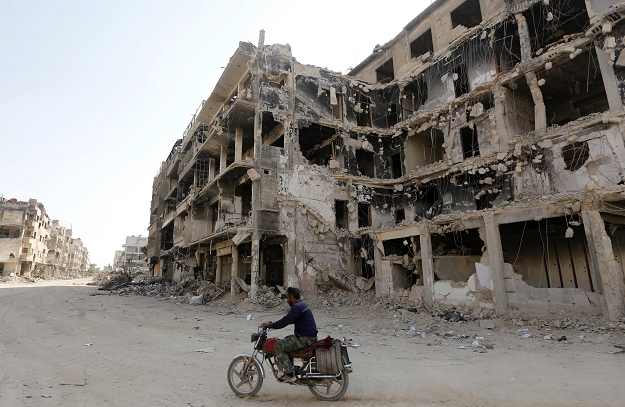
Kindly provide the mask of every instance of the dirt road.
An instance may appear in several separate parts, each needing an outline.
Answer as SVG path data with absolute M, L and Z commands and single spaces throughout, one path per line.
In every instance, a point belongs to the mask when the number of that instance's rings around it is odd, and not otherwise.
M 286 311 L 277 309 L 262 313 L 255 311 L 232 314 L 229 308 L 180 304 L 181 299 L 158 300 L 150 297 L 103 295 L 83 280 L 22 284 L 0 283 L 0 406 L 240 406 L 247 405 L 305 406 L 322 404 L 305 388 L 280 384 L 271 377 L 267 378 L 258 396 L 248 399 L 236 398 L 227 385 L 225 372 L 230 360 L 239 353 L 251 351 L 250 335 L 261 321 L 278 319 Z M 354 307 L 314 310 L 321 336 L 350 337 L 363 346 L 349 350 L 354 366 L 347 395 L 335 405 L 382 406 L 622 406 L 625 399 L 625 354 L 606 354 L 612 348 L 607 335 L 557 342 L 533 338 L 521 338 L 516 329 L 482 330 L 474 323 L 454 326 L 456 332 L 486 336 L 496 347 L 484 354 L 458 348 L 462 343 L 452 338 L 429 338 L 386 335 L 375 330 L 376 326 L 393 323 L 394 313 Z M 215 348 L 213 353 L 196 352 L 206 348 Z M 282 336 L 291 332 L 288 328 L 276 333 Z

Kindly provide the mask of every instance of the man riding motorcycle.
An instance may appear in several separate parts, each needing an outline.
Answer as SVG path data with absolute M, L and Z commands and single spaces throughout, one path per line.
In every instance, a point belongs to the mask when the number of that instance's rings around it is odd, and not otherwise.
M 287 290 L 287 302 L 291 308 L 288 314 L 278 321 L 271 323 L 263 323 L 262 328 L 279 329 L 294 323 L 294 335 L 290 335 L 279 341 L 275 345 L 276 360 L 282 368 L 284 375 L 277 380 L 283 382 L 293 382 L 297 379 L 294 374 L 292 362 L 287 353 L 304 348 L 317 341 L 317 333 L 316 324 L 310 306 L 300 299 L 300 290 L 290 286 Z

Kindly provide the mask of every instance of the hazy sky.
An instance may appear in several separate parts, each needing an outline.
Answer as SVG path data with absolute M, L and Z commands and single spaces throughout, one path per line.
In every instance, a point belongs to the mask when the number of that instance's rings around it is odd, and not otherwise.
M 82 239 L 90 253 L 92 262 L 102 266 L 112 262 L 115 250 L 120 249 L 127 235 L 147 235 L 153 178 L 176 140 L 180 138 L 197 107 L 209 94 L 241 40 L 258 45 L 258 30 L 266 29 L 266 44 L 289 43 L 297 61 L 345 73 L 369 55 L 376 44 L 383 44 L 399 33 L 404 26 L 430 4 L 430 0 L 377 2 L 349 1 L 223 1 L 209 0 L 147 1 L 117 0 L 67 1 L 0 0 L 0 196 L 25 201 L 32 197 L 43 203 L 51 218 L 71 222 L 74 236 Z

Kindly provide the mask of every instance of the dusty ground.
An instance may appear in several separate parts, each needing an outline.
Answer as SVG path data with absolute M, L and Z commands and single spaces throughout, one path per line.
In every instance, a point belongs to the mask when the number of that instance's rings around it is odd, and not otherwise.
M 233 301 L 219 300 L 223 307 L 186 305 L 180 298 L 162 299 L 130 295 L 104 295 L 94 287 L 85 285 L 88 279 L 27 284 L 0 283 L 0 406 L 167 406 L 322 405 L 306 388 L 277 383 L 271 376 L 267 378 L 257 397 L 239 400 L 228 388 L 225 371 L 231 359 L 239 353 L 252 351 L 249 336 L 261 321 L 278 319 L 286 311 L 283 306 L 261 312 L 255 304 L 241 304 L 235 308 L 224 306 Z M 413 325 L 419 332 L 426 331 L 424 316 L 414 315 L 401 316 L 395 311 L 354 307 L 314 308 L 321 336 L 349 337 L 363 346 L 349 350 L 354 367 L 346 397 L 335 405 L 380 406 L 622 406 L 625 399 L 625 354 L 607 354 L 615 349 L 609 344 L 623 341 L 623 334 L 614 330 L 604 333 L 547 330 L 534 327 L 519 333 L 523 326 L 499 321 L 496 330 L 481 329 L 477 322 L 440 322 L 438 331 L 410 337 L 407 329 Z M 495 347 L 483 353 L 457 348 L 473 339 L 455 339 L 460 334 L 483 337 Z M 542 339 L 547 334 L 567 336 L 567 341 L 558 342 Z M 198 353 L 202 348 L 215 348 L 215 353 Z M 282 336 L 291 332 L 287 328 L 276 333 Z M 531 338 L 520 337 L 526 332 L 533 333 Z

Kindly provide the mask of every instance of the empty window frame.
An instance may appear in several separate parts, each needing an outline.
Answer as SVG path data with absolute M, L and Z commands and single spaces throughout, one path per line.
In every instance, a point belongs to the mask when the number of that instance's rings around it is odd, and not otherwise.
M 425 54 L 429 53 L 433 53 L 433 41 L 432 36 L 431 29 L 428 29 L 427 31 L 418 37 L 410 43 L 411 58 L 416 58 L 420 57 Z
M 401 208 L 400 209 L 396 209 L 395 214 L 395 223 L 396 225 L 399 224 L 405 220 L 405 209 Z
M 450 13 L 452 24 L 452 28 L 456 28 L 457 26 L 461 25 L 467 28 L 470 28 L 478 25 L 482 22 L 482 18 L 479 0 L 467 0 L 454 10 Z
M 354 112 L 356 117 L 356 121 L 358 126 L 368 127 L 372 127 L 372 121 L 370 107 L 371 102 L 369 97 L 357 92 L 356 97 L 356 102 L 354 108 Z
M 580 142 L 576 142 L 567 145 L 562 148 L 562 156 L 564 160 L 565 166 L 566 171 L 575 171 L 581 168 L 585 164 L 589 157 L 589 147 L 587 141 L 582 141 Z
M 335 200 L 335 221 L 337 229 L 343 229 L 348 230 L 349 226 L 348 221 L 349 223 L 349 214 L 347 206 L 347 201 L 341 200 Z
M 374 158 L 374 153 L 366 150 L 360 149 L 356 149 L 356 155 L 357 165 L 359 173 L 363 176 L 373 178 L 375 177 Z
M 392 178 L 399 178 L 403 176 L 402 166 L 401 155 L 402 154 L 398 153 L 391 156 L 391 162 Z
M 334 99 L 331 97 L 330 99 L 333 118 L 337 120 L 343 121 L 343 115 L 344 117 L 343 111 L 344 95 L 342 94 L 336 94 Z
M 394 78 L 394 72 L 393 59 L 391 58 L 376 69 L 376 78 L 377 82 L 382 83 L 386 83 L 391 82 Z
M 479 144 L 476 130 L 469 127 L 462 127 L 459 133 L 462 146 L 463 150 L 463 158 L 466 159 L 476 156 L 480 156 L 479 148 Z
M 459 97 L 464 94 L 470 92 L 470 84 L 466 66 L 466 63 L 462 63 L 454 67 L 451 71 L 455 93 L 455 97 Z
M 359 228 L 370 227 L 371 225 L 371 205 L 369 204 L 363 203 L 359 203 L 358 206 L 358 224 Z
M 423 76 L 406 86 L 403 90 L 402 104 L 404 121 L 414 112 L 418 110 L 421 106 L 425 104 L 428 98 L 428 88 Z

